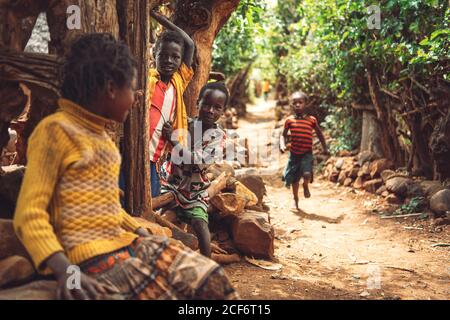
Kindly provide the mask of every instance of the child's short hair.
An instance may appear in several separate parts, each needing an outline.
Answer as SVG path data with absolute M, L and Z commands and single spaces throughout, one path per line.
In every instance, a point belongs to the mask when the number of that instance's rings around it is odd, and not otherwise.
M 95 33 L 82 36 L 72 44 L 70 52 L 66 57 L 64 62 L 62 92 L 63 97 L 73 101 L 82 106 L 90 104 L 101 91 L 105 89 L 108 80 L 112 81 L 118 86 L 131 85 L 137 64 L 128 47 L 122 42 L 115 39 L 111 34 L 105 33 Z
M 202 100 L 201 99 L 206 91 L 209 90 L 218 90 L 224 93 L 226 97 L 225 103 L 225 107 L 227 106 L 229 99 L 229 92 L 224 82 L 210 82 L 208 83 L 202 87 L 200 91 L 198 100 Z
M 158 38 L 155 44 L 153 52 L 154 57 L 157 57 L 156 56 L 164 42 L 173 42 L 179 45 L 182 49 L 184 52 L 185 47 L 185 43 L 183 38 L 179 33 L 172 30 L 167 30 L 169 31 L 164 31 Z
M 303 92 L 301 91 L 297 91 L 293 93 L 292 92 L 291 99 L 291 100 L 296 99 L 304 99 L 306 101 L 308 100 L 308 96 Z

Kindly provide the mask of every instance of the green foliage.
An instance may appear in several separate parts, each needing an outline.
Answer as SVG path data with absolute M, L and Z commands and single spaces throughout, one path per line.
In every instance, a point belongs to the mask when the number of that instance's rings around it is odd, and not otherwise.
M 352 150 L 357 147 L 360 142 L 361 137 L 360 135 L 361 117 L 353 117 L 348 109 L 340 107 L 326 106 L 321 106 L 329 109 L 328 114 L 322 124 L 323 127 L 329 131 L 331 139 L 329 147 L 330 153 L 335 154 L 343 150 Z
M 222 72 L 228 76 L 235 74 L 256 58 L 258 54 L 257 50 L 258 48 L 255 35 L 260 32 L 261 15 L 264 9 L 264 0 L 247 0 L 241 1 L 238 8 L 232 15 L 228 21 L 219 32 L 215 40 L 213 47 L 213 70 Z
M 292 90 L 300 89 L 317 98 L 317 105 L 326 104 L 330 114 L 325 123 L 332 132 L 337 144 L 334 151 L 354 145 L 356 141 L 350 130 L 360 131 L 349 110 L 351 102 L 370 103 L 370 99 L 367 81 L 367 72 L 369 68 L 375 72 L 379 86 L 396 94 L 401 91 L 405 79 L 417 79 L 426 84 L 433 79 L 440 78 L 449 80 L 450 40 L 450 15 L 447 0 L 383 0 L 379 1 L 345 0 L 291 0 L 278 2 L 276 13 L 278 22 L 272 28 L 278 32 L 272 39 L 272 49 L 275 55 L 273 66 L 278 69 L 278 74 L 286 77 L 288 88 Z M 369 15 L 367 8 L 372 4 L 380 5 L 381 12 L 381 29 L 370 30 L 368 26 Z
M 406 214 L 419 213 L 425 209 L 426 207 L 426 199 L 423 197 L 413 197 L 409 202 L 409 203 L 401 205 L 398 209 L 393 212 L 393 215 L 402 215 Z

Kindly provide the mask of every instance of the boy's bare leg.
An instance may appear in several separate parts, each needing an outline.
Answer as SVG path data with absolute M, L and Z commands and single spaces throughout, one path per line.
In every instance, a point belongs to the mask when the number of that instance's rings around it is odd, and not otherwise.
M 295 203 L 295 206 L 297 210 L 299 209 L 298 205 L 299 199 L 298 195 L 299 187 L 299 182 L 294 182 L 292 185 L 293 194 Z
M 203 255 L 209 258 L 211 257 L 211 237 L 209 229 L 208 224 L 207 222 L 201 219 L 193 219 L 191 225 L 198 239 L 200 252 Z
M 309 189 L 309 183 L 311 179 L 311 173 L 308 172 L 303 175 L 303 186 L 304 194 L 305 198 L 310 198 L 311 196 Z

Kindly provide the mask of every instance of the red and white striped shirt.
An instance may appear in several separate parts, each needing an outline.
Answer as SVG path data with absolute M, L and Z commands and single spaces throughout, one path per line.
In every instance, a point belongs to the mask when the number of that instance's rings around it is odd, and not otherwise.
M 297 155 L 306 153 L 312 151 L 313 141 L 313 131 L 317 124 L 317 119 L 311 115 L 306 117 L 298 118 L 293 117 L 286 120 L 284 128 L 289 130 L 291 134 L 291 147 L 290 151 Z
M 150 160 L 153 162 L 157 162 L 164 151 L 167 144 L 167 142 L 162 135 L 162 128 L 165 122 L 169 121 L 173 122 L 175 118 L 176 98 L 176 94 L 174 86 L 170 83 L 167 86 L 163 81 L 158 81 L 155 86 L 155 89 L 153 93 L 149 115 L 150 130 L 149 134 L 150 146 L 149 145 L 150 153 Z

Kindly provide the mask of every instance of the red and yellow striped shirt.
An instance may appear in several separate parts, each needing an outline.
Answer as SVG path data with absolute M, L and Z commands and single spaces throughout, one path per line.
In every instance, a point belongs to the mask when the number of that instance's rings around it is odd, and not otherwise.
M 317 121 L 315 117 L 311 116 L 307 116 L 298 119 L 293 117 L 286 120 L 284 128 L 290 130 L 291 136 L 291 146 L 290 151 L 297 155 L 306 153 L 312 151 L 313 139 L 313 129 L 317 126 Z

